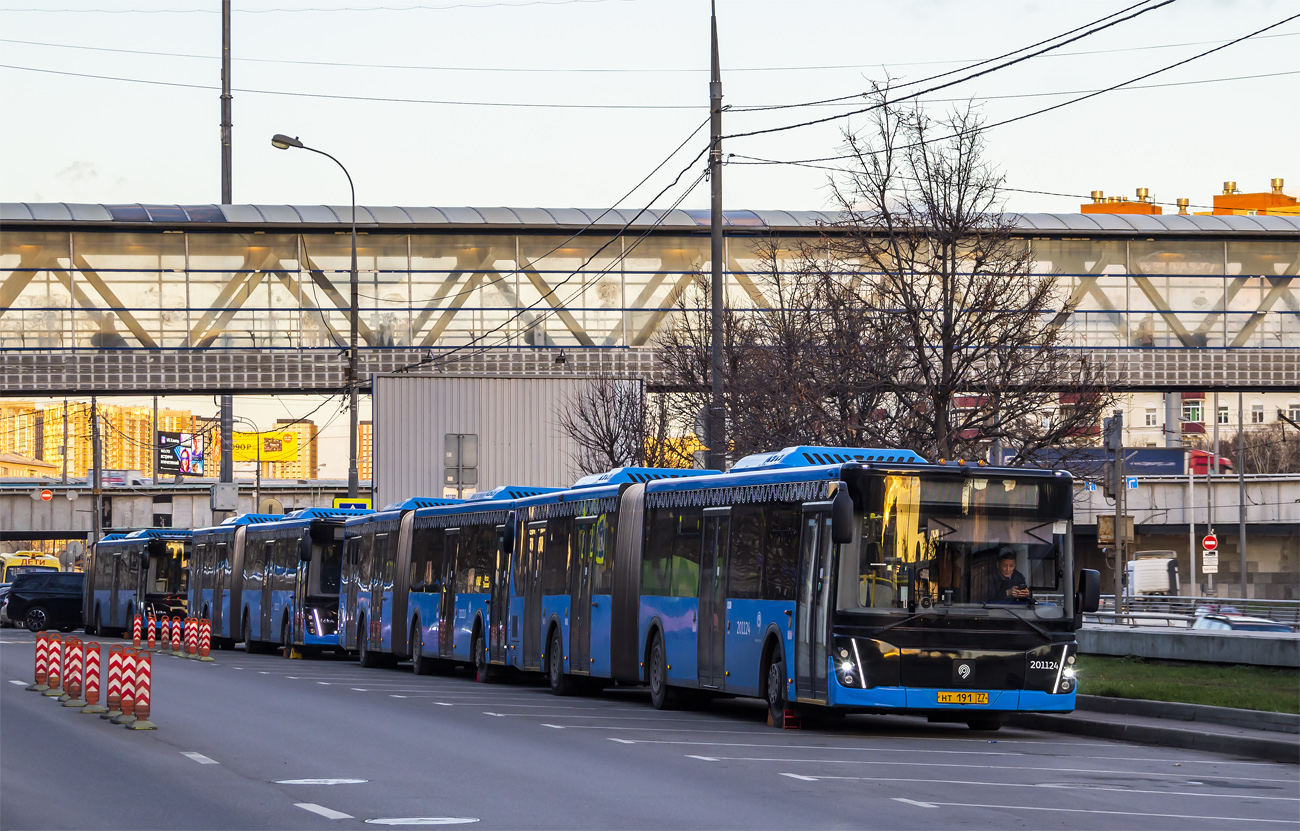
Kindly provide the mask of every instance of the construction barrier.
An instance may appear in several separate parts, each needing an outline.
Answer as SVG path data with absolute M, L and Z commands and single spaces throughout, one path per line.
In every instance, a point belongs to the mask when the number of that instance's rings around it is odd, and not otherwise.
M 186 657 L 192 659 L 197 659 L 199 650 L 199 623 L 197 618 L 187 618 L 186 623 Z
M 133 647 L 137 649 L 140 647 L 142 638 L 142 627 L 143 621 L 140 613 L 133 616 L 132 637 Z
M 99 714 L 107 712 L 108 708 L 99 704 L 101 675 L 101 645 L 96 642 L 87 642 L 85 646 L 84 679 L 84 695 L 87 705 L 80 711 L 85 714 Z
M 121 715 L 122 675 L 122 667 L 124 647 L 114 644 L 109 647 L 108 676 L 106 695 L 107 709 L 100 718 L 110 719 Z
M 110 719 L 111 723 L 128 725 L 135 721 L 134 707 L 136 695 L 137 671 L 137 653 L 130 649 L 123 649 L 122 654 L 122 670 L 120 715 Z
M 178 656 L 182 654 L 181 647 L 181 628 L 182 626 L 180 617 L 173 617 L 171 620 L 171 654 Z
M 62 695 L 61 687 L 62 669 L 62 656 L 63 640 L 62 635 L 53 634 L 48 636 L 48 661 L 47 680 L 48 688 L 42 692 L 42 696 L 55 697 Z
M 147 620 L 147 648 L 152 652 L 156 647 L 156 621 L 153 613 L 150 613 Z
M 65 667 L 64 690 L 68 697 L 62 704 L 66 707 L 85 707 L 88 703 L 82 698 L 84 687 L 84 644 L 79 638 L 71 637 L 67 639 L 67 652 L 65 660 Z
M 211 621 L 207 619 L 200 619 L 199 624 L 199 638 L 198 645 L 200 661 L 211 662 L 215 660 L 210 656 L 211 644 Z
M 49 688 L 47 683 L 48 673 L 48 634 L 40 632 L 37 637 L 35 655 L 34 682 L 25 688 L 30 691 L 43 691 Z
M 169 638 L 169 630 L 167 618 L 164 616 L 157 618 L 158 637 L 157 635 L 158 645 L 158 651 L 162 652 L 167 649 Z
M 134 697 L 134 720 L 126 724 L 128 729 L 137 730 L 152 730 L 157 728 L 149 719 L 151 708 L 150 702 L 151 692 L 151 654 L 140 650 L 136 657 Z

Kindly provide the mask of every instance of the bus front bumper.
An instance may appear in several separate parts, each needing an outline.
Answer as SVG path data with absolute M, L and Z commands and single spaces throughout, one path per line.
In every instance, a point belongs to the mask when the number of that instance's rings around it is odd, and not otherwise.
M 1031 690 L 1001 690 L 918 688 L 895 687 L 849 688 L 842 685 L 832 672 L 828 680 L 828 704 L 833 707 L 881 711 L 923 711 L 928 713 L 973 711 L 1016 712 L 1069 712 L 1075 709 L 1075 692 L 1054 694 Z M 987 695 L 987 703 L 939 703 L 940 692 L 954 692 Z

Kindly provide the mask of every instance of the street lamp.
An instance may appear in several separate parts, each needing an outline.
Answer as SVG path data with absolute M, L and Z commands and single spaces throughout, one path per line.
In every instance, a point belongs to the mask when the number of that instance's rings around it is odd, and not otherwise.
M 326 152 L 307 146 L 297 138 L 277 133 L 271 140 L 272 145 L 279 149 L 297 148 L 307 150 L 329 158 L 342 169 L 348 181 L 351 195 L 351 261 L 350 284 L 350 338 L 348 384 L 350 396 L 350 436 L 348 487 L 348 497 L 353 498 L 359 497 L 358 454 L 358 395 L 357 391 L 358 357 L 358 279 L 356 233 L 356 209 L 355 190 L 349 173 L 339 160 Z

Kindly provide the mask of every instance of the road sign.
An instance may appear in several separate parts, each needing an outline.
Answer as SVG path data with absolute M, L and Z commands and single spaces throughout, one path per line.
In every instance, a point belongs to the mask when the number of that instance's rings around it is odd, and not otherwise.
M 51 490 L 47 489 L 43 489 L 40 493 L 40 499 L 45 502 L 49 502 L 53 498 L 53 494 Z
M 1203 544 L 1203 548 L 1208 552 L 1217 550 L 1217 536 L 1210 534 L 1204 537 L 1202 542 Z
M 1138 477 L 1126 477 L 1126 485 L 1128 490 L 1136 490 L 1138 487 Z
M 1202 554 L 1202 572 L 1206 574 L 1211 574 L 1218 573 L 1218 554 L 1217 550 L 1204 550 Z
M 1085 491 L 1097 491 L 1097 486 L 1095 482 L 1086 482 L 1084 488 Z
M 367 510 L 372 508 L 372 502 L 370 498 L 356 497 L 335 497 L 333 501 L 333 508 L 346 509 Z

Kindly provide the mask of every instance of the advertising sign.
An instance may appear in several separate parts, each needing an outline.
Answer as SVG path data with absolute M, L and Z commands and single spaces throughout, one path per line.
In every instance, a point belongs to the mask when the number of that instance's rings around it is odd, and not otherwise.
M 203 435 L 198 433 L 183 433 L 159 431 L 158 436 L 158 454 L 157 473 L 158 477 L 179 475 L 200 477 L 204 475 L 204 458 Z
M 234 432 L 233 437 L 233 460 L 244 462 L 290 462 L 299 460 L 298 434 L 288 431 L 255 432 Z

